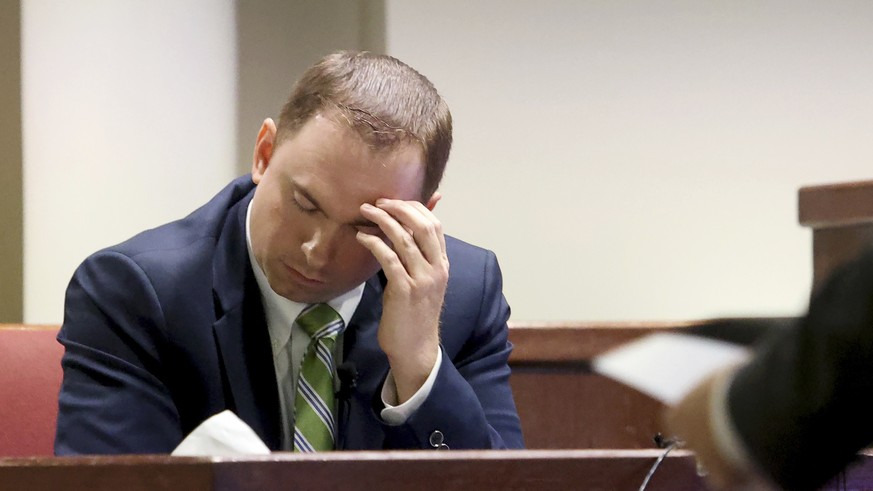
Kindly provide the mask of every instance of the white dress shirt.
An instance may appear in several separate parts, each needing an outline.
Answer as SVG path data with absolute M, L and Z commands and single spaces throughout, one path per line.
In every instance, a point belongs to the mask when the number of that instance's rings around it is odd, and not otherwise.
M 246 223 L 246 238 L 249 257 L 258 286 L 260 290 L 270 337 L 274 364 L 279 393 L 282 434 L 282 450 L 291 450 L 293 437 L 293 412 L 297 378 L 310 338 L 295 321 L 300 312 L 305 308 L 306 304 L 295 302 L 281 296 L 272 290 L 262 269 L 257 262 L 252 250 L 250 227 L 251 201 L 247 210 Z M 381 393 L 382 401 L 385 407 L 379 414 L 388 425 L 402 425 L 414 411 L 419 408 L 430 393 L 437 373 L 441 364 L 441 350 L 438 350 L 436 362 L 428 378 L 421 388 L 405 403 L 397 405 L 396 385 L 390 370 Z M 347 327 L 362 297 L 365 285 L 363 283 L 348 292 L 326 302 L 341 316 Z M 335 346 L 334 358 L 338 366 L 342 362 L 342 335 L 340 335 Z M 290 369 L 291 377 L 285 377 Z

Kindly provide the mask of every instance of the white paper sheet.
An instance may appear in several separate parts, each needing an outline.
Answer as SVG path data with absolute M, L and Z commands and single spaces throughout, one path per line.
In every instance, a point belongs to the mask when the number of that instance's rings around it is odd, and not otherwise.
M 270 454 L 270 450 L 250 427 L 231 411 L 225 410 L 207 419 L 188 435 L 170 455 L 177 456 L 228 456 L 251 455 L 265 455 Z
M 598 357 L 593 362 L 593 367 L 596 372 L 617 380 L 669 405 L 675 405 L 692 389 L 708 376 L 721 368 L 747 360 L 750 356 L 750 351 L 745 347 L 709 338 L 673 333 L 657 333 L 625 344 Z

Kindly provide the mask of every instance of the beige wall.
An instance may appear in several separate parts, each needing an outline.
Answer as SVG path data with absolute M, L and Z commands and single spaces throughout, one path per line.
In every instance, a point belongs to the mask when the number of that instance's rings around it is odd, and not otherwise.
M 873 28 L 873 2 L 853 1 L 620 1 L 387 0 L 387 51 L 427 73 L 448 100 L 455 118 L 455 143 L 438 211 L 448 232 L 497 251 L 505 276 L 505 289 L 516 319 L 682 319 L 736 314 L 769 315 L 796 314 L 805 303 L 811 276 L 811 234 L 797 225 L 796 195 L 799 185 L 873 178 Z
M 143 230 L 185 216 L 221 189 L 236 173 L 236 64 L 235 11 L 233 3 L 196 0 L 153 2 L 123 2 L 104 0 L 71 3 L 48 0 L 22 2 L 22 50 L 25 249 L 24 319 L 32 323 L 58 323 L 62 320 L 64 291 L 77 265 L 89 254 L 123 240 Z
M 0 285 L 0 322 L 21 322 L 23 318 L 23 241 L 21 141 L 20 18 L 19 0 L 0 0 L 0 54 L 0 109 L 0 162 L 0 181 L 3 189 L 0 193 Z

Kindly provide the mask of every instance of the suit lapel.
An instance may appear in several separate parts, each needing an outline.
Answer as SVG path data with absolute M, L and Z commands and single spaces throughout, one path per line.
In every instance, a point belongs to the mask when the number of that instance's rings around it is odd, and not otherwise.
M 389 368 L 387 359 L 379 347 L 377 337 L 378 327 L 382 312 L 382 296 L 385 279 L 381 272 L 367 280 L 361 301 L 352 318 L 343 338 L 344 362 L 353 364 L 357 371 L 356 387 L 352 394 L 348 408 L 341 407 L 340 421 L 347 421 L 339 427 L 341 432 L 340 440 L 343 449 L 375 449 L 382 448 L 384 438 L 381 432 L 376 430 L 379 426 L 373 403 L 374 398 L 380 400 L 382 384 Z
M 245 217 L 253 191 L 232 208 L 216 246 L 216 256 L 213 263 L 214 293 L 216 319 L 213 329 L 223 366 L 223 381 L 228 408 L 232 410 L 256 432 L 270 449 L 279 449 L 281 440 L 278 392 L 269 337 L 259 291 L 248 256 L 245 231 Z

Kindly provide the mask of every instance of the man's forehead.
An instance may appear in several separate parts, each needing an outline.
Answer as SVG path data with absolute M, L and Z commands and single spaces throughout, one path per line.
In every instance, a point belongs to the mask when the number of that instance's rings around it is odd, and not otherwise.
M 424 144 L 402 129 L 389 127 L 381 128 L 358 124 L 350 119 L 347 115 L 337 110 L 316 112 L 294 132 L 285 137 L 277 144 L 281 145 L 305 132 L 311 132 L 326 135 L 342 141 L 350 148 L 366 149 L 371 155 L 386 156 L 401 152 L 407 152 L 412 151 L 419 154 L 417 160 L 424 161 Z
M 327 116 L 317 115 L 294 135 L 280 143 L 276 150 L 283 160 L 288 159 L 291 163 L 293 174 L 304 172 L 316 179 L 326 179 L 344 187 L 372 187 L 385 188 L 384 193 L 394 188 L 403 188 L 394 191 L 406 195 L 410 186 L 415 185 L 414 199 L 420 198 L 425 169 L 423 148 L 415 142 L 408 141 L 387 147 L 374 147 L 352 128 Z
M 424 144 L 410 133 L 402 128 L 392 126 L 388 123 L 363 111 L 353 110 L 327 109 L 314 114 L 313 119 L 317 118 L 333 125 L 334 129 L 342 134 L 344 138 L 352 139 L 364 144 L 375 154 L 390 154 L 410 147 L 420 149 L 423 157 L 424 151 Z
M 373 204 L 380 198 L 421 201 L 421 180 L 411 173 L 407 176 L 389 182 L 376 179 L 372 180 L 359 174 L 353 173 L 345 173 L 341 175 L 329 176 L 320 175 L 317 171 L 313 173 L 294 173 L 291 182 L 293 188 L 322 209 L 331 208 L 331 204 L 340 202 L 357 207 L 365 203 Z

